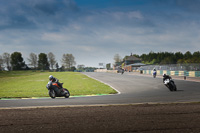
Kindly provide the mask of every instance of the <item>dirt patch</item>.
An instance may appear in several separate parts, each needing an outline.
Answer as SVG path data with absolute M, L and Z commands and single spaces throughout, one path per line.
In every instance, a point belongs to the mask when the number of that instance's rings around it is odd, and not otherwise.
M 0 109 L 0 133 L 28 132 L 32 132 L 36 133 L 43 132 L 64 132 L 62 133 L 71 132 L 102 132 L 132 132 L 167 133 L 174 133 L 178 132 L 185 133 L 191 132 L 196 133 L 200 133 L 200 103 L 189 103 L 185 104 L 166 104 L 154 105 L 146 104 L 138 105 L 100 106 L 76 107 L 69 107 L 47 108 L 23 109 Z

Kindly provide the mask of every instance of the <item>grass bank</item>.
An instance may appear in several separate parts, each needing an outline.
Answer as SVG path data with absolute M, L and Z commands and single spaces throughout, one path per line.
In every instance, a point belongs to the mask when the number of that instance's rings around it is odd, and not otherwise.
M 90 78 L 83 74 L 76 72 L 47 72 L 19 71 L 12 71 L 10 72 L 0 72 L 0 98 L 19 98 L 24 97 L 22 98 L 35 97 L 48 97 L 48 90 L 46 89 L 46 85 L 48 82 L 48 76 L 51 75 L 59 79 L 60 82 L 64 83 L 63 87 L 68 89 L 70 92 L 71 96 L 80 95 L 86 95 L 107 94 L 113 94 L 117 92 L 107 85 L 104 84 L 100 82 Z

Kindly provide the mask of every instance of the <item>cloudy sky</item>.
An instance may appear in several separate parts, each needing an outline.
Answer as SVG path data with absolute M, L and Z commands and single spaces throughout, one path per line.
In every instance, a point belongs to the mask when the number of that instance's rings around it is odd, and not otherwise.
M 7 52 L 11 54 L 16 51 L 21 52 L 23 57 L 28 65 L 27 59 L 32 51 L 34 54 L 54 52 L 54 53 L 59 64 L 63 54 L 70 53 L 74 55 L 77 65 L 82 64 L 89 66 L 98 67 L 98 63 L 112 63 L 114 62 L 113 58 L 116 53 L 123 57 L 132 53 L 140 55 L 151 51 L 156 52 L 184 52 L 189 51 L 191 52 L 200 51 L 200 0 L 0 0 L 0 54 Z

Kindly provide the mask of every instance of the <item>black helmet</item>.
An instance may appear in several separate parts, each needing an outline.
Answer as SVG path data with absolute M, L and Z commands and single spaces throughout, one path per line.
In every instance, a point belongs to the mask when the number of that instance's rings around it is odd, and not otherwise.
M 166 74 L 164 72 L 163 77 L 166 77 Z

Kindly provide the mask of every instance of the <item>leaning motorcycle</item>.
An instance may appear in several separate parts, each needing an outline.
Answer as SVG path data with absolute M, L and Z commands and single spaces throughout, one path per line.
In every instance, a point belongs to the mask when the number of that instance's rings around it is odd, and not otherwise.
M 167 88 L 171 91 L 177 91 L 177 88 L 174 81 L 171 79 L 167 79 L 163 81 L 165 82 L 164 83 Z
M 49 82 L 46 87 L 47 88 L 49 92 L 49 96 L 53 99 L 55 99 L 57 97 L 62 97 L 69 98 L 70 94 L 70 93 L 67 89 L 62 87 L 63 88 L 60 88 L 58 93 L 53 89 L 50 87 L 49 86 Z M 58 86 L 58 83 L 52 83 L 52 85 L 57 86 Z M 63 86 L 63 83 L 62 84 Z

